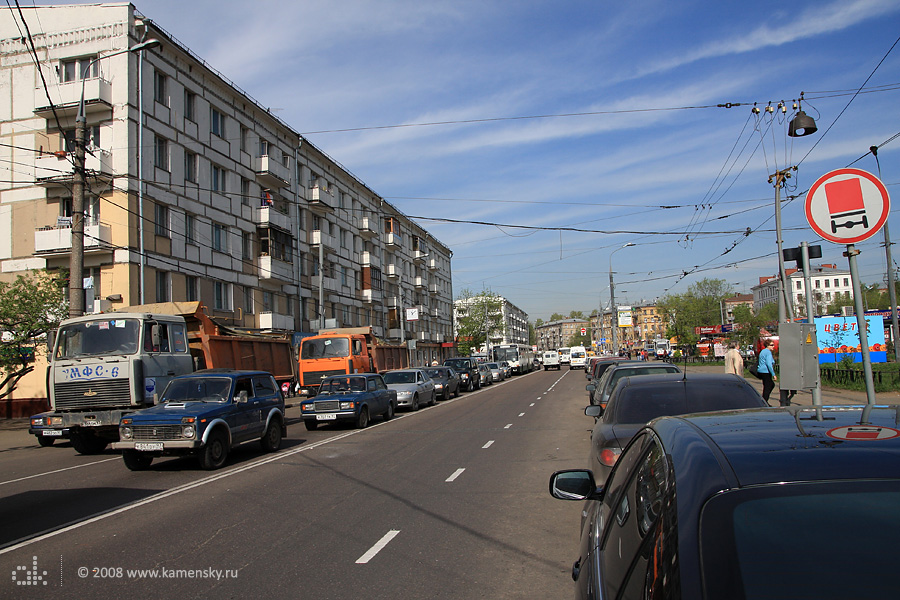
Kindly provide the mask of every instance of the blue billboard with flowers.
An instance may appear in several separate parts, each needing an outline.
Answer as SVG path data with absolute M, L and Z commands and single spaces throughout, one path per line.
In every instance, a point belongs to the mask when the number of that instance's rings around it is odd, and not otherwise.
M 818 346 L 819 364 L 840 362 L 845 356 L 850 356 L 854 362 L 862 362 L 862 351 L 856 315 L 848 317 L 824 317 L 815 319 L 816 333 Z M 866 316 L 867 338 L 871 363 L 887 362 L 887 350 L 885 340 L 884 322 L 882 316 Z

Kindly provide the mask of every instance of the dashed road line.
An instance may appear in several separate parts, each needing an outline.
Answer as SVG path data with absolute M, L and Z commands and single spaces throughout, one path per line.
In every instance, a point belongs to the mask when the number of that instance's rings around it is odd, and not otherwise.
M 365 553 L 360 558 L 356 560 L 356 564 L 366 564 L 373 558 L 395 537 L 401 532 L 398 530 L 390 530 L 374 545 Z

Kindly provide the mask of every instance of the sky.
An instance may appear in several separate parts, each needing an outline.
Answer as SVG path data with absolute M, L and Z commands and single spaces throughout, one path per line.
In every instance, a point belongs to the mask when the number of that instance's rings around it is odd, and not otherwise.
M 453 295 L 486 290 L 501 294 L 535 320 L 609 306 L 610 270 L 614 271 L 616 304 L 635 304 L 686 291 L 703 278 L 721 279 L 741 294 L 778 270 L 775 228 L 775 188 L 768 179 L 776 171 L 797 167 L 781 192 L 784 247 L 821 244 L 824 262 L 847 268 L 846 246 L 820 239 L 805 220 L 805 192 L 824 173 L 849 166 L 880 174 L 870 147 L 876 145 L 882 181 L 900 204 L 900 133 L 900 4 L 894 0 L 703 1 L 637 0 L 616 3 L 594 0 L 445 1 L 397 0 L 212 1 L 135 0 L 140 11 L 452 249 Z M 857 244 L 860 278 L 866 285 L 886 281 L 883 233 Z M 819 131 L 805 137 L 788 137 L 788 123 L 802 94 L 801 109 L 815 119 Z M 900 218 L 895 207 L 887 221 L 894 241 L 900 236 Z M 53 3 L 19 0 L 21 5 Z

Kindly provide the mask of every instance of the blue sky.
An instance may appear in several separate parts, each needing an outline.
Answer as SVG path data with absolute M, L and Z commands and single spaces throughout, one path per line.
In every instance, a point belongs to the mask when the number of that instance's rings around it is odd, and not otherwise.
M 783 198 L 804 193 L 821 174 L 850 165 L 878 174 L 872 155 L 853 162 L 900 131 L 900 43 L 900 4 L 894 0 L 858 0 L 771 2 L 637 0 L 623 3 L 592 1 L 515 1 L 327 0 L 234 2 L 198 0 L 136 0 L 137 8 L 423 226 L 452 249 L 454 291 L 490 289 L 503 295 L 535 319 L 608 304 L 610 253 L 632 243 L 613 256 L 617 302 L 624 305 L 684 291 L 704 276 L 722 279 L 744 292 L 777 269 L 774 223 L 774 190 L 767 177 L 778 169 L 799 166 Z M 847 267 L 843 246 L 819 240 L 805 221 L 802 195 L 782 205 L 785 248 L 806 241 L 823 245 L 823 261 Z M 857 245 L 863 282 L 883 281 L 886 265 L 881 234 Z M 900 198 L 900 137 L 879 149 L 882 177 L 890 192 Z M 816 119 L 819 131 L 805 138 L 788 138 L 787 122 L 802 91 L 805 111 Z M 900 237 L 896 208 L 889 221 L 894 241 Z M 787 115 L 764 109 L 786 101 Z

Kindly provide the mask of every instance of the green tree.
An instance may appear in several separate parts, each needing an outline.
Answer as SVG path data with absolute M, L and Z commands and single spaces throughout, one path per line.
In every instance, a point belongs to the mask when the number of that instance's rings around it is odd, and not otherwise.
M 20 380 L 34 369 L 33 362 L 36 353 L 43 350 L 47 333 L 56 328 L 61 320 L 67 315 L 68 306 L 64 289 L 56 279 L 47 272 L 34 272 L 27 275 L 19 275 L 13 282 L 0 282 L 0 363 L 3 378 L 0 382 L 0 398 L 9 396 L 16 388 Z
M 567 318 L 563 315 L 559 313 L 553 313 L 550 317 L 550 321 L 557 321 L 566 319 Z
M 777 322 L 777 303 L 772 303 L 763 307 L 758 314 L 754 314 L 748 306 L 744 305 L 736 306 L 733 312 L 735 328 L 733 337 L 740 346 L 754 345 L 759 335 L 760 328 L 770 328 L 774 330 L 774 327 Z
M 572 310 L 570 313 L 568 318 L 577 319 L 585 319 L 583 312 L 584 311 L 576 310 Z
M 700 337 L 694 332 L 694 327 L 721 324 L 722 312 L 721 301 L 734 294 L 733 289 L 725 280 L 705 278 L 691 285 L 686 293 L 677 295 L 669 294 L 662 297 L 657 304 L 664 321 L 670 324 L 667 331 L 667 337 L 677 337 L 679 345 L 694 345 Z
M 459 312 L 457 327 L 458 334 L 457 343 L 459 351 L 462 355 L 469 355 L 476 349 L 484 345 L 488 335 L 493 339 L 500 338 L 505 334 L 505 325 L 502 313 L 502 302 L 500 298 L 489 291 L 483 291 L 478 294 L 473 294 L 469 289 L 463 289 L 458 298 L 466 307 Z

